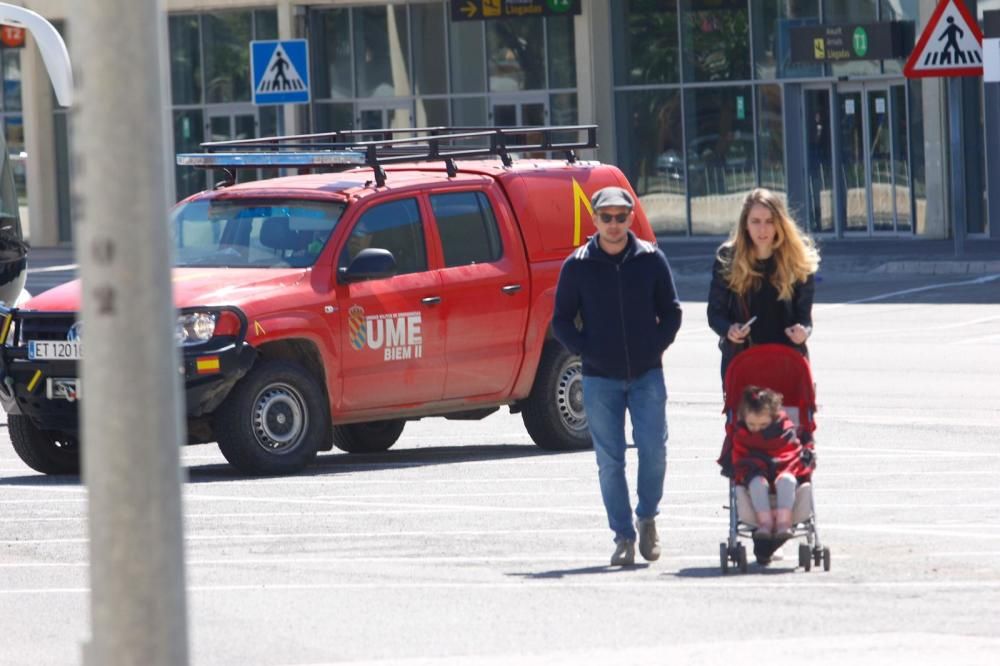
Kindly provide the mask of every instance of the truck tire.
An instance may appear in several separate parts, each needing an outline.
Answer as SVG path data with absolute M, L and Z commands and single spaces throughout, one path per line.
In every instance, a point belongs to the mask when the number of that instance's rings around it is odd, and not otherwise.
M 522 409 L 522 419 L 534 443 L 543 449 L 560 451 L 592 448 L 592 444 L 583 407 L 582 392 L 582 364 L 579 357 L 570 353 L 556 341 L 548 341 L 544 347 L 532 390 Z
M 340 449 L 349 453 L 374 453 L 383 452 L 392 447 L 401 435 L 405 425 L 405 421 L 401 419 L 378 421 L 345 425 L 334 427 L 333 443 Z
M 33 469 L 44 474 L 54 475 L 61 474 L 80 474 L 80 449 L 77 439 L 59 433 L 39 430 L 30 419 L 23 415 L 8 415 L 9 433 L 14 450 L 24 463 Z
M 310 373 L 296 363 L 280 360 L 259 362 L 239 381 L 215 413 L 213 426 L 219 448 L 229 463 L 242 472 L 257 475 L 287 474 L 299 471 L 312 461 L 323 444 L 330 441 L 330 422 L 324 389 Z

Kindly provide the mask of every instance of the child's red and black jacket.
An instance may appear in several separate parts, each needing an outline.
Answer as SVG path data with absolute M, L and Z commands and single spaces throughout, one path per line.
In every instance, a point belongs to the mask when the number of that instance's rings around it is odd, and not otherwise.
M 773 483 L 776 477 L 784 473 L 792 473 L 800 483 L 810 480 L 812 471 L 815 466 L 815 458 L 812 451 L 811 440 L 804 445 L 800 440 L 795 425 L 782 410 L 773 423 L 761 431 L 754 433 L 749 431 L 743 421 L 737 421 L 732 433 L 732 468 L 734 481 L 738 484 L 744 485 L 756 476 L 764 476 L 768 481 Z

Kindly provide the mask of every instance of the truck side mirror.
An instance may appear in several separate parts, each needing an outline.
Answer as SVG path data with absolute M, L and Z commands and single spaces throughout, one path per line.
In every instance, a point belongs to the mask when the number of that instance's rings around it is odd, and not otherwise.
M 339 269 L 340 281 L 349 283 L 365 280 L 389 277 L 395 274 L 397 269 L 395 258 L 389 250 L 378 248 L 368 248 L 363 250 L 353 259 L 348 267 Z

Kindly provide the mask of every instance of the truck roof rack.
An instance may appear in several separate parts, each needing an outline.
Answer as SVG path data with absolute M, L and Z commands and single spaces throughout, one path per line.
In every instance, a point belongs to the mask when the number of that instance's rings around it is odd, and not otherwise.
M 569 125 L 565 126 L 477 127 L 444 127 L 365 129 L 200 143 L 205 152 L 177 154 L 177 165 L 205 168 L 220 168 L 228 172 L 230 183 L 235 182 L 235 169 L 280 168 L 317 168 L 338 169 L 366 165 L 373 168 L 377 187 L 385 186 L 386 176 L 383 165 L 419 161 L 444 161 L 449 177 L 456 176 L 458 169 L 455 160 L 497 156 L 508 168 L 513 163 L 512 153 L 561 151 L 570 163 L 576 162 L 576 150 L 597 148 L 596 125 Z

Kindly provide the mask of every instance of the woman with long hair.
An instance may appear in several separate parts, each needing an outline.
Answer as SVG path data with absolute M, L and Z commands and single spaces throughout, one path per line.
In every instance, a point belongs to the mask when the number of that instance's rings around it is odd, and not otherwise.
M 782 201 L 775 193 L 763 188 L 755 188 L 746 198 L 737 224 L 729 238 L 717 250 L 708 302 L 708 319 L 710 327 L 719 335 L 722 354 L 721 372 L 723 377 L 729 362 L 738 353 L 752 344 L 780 343 L 791 346 L 807 355 L 806 341 L 813 330 L 811 313 L 814 291 L 814 276 L 821 260 L 814 243 L 789 216 Z

